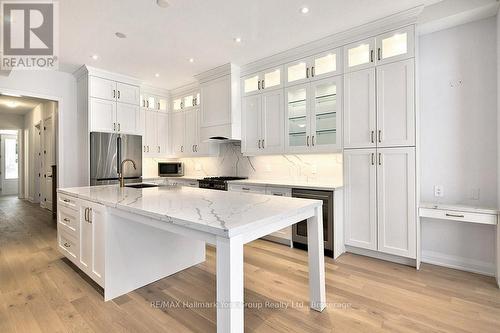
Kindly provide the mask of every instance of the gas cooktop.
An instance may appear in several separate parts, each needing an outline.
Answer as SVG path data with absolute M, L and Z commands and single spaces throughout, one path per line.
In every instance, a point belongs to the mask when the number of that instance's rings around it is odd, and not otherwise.
M 227 191 L 227 183 L 228 181 L 237 180 L 243 180 L 248 178 L 246 177 L 237 177 L 221 176 L 219 177 L 206 177 L 203 179 L 199 180 L 199 187 L 201 188 L 219 190 Z

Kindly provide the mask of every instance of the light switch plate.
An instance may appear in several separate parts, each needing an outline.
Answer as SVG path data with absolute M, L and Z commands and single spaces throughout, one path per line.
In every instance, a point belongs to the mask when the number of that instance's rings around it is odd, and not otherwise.
M 444 187 L 441 185 L 435 185 L 434 188 L 434 196 L 437 197 L 443 197 L 444 195 Z

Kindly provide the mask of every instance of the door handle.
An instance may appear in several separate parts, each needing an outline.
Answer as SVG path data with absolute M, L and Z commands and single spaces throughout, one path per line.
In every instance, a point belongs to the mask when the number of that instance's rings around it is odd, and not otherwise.
M 147 100 L 146 103 L 146 107 L 149 108 L 149 100 Z
M 258 148 L 261 149 L 261 140 L 258 140 Z
M 311 76 L 314 77 L 315 75 L 315 66 L 312 66 L 311 69 Z
M 371 154 L 371 165 L 373 166 L 375 164 L 374 161 L 374 155 L 376 154 L 372 153 Z
M 264 78 L 261 82 L 261 85 L 262 89 L 265 89 L 265 82 Z
M 312 146 L 315 146 L 315 136 L 313 135 L 311 139 Z
M 116 98 L 116 91 L 117 90 L 113 89 L 113 98 Z
M 149 146 L 148 144 L 147 148 L 147 152 L 149 152 L 150 151 Z
M 379 130 L 378 133 L 378 142 L 381 143 L 382 143 L 382 130 Z
M 378 165 L 381 166 L 382 164 L 382 157 L 381 153 L 378 153 Z
M 306 139 L 306 143 L 309 148 L 309 136 L 307 136 Z
M 87 216 L 88 212 L 88 208 L 85 208 L 84 213 L 84 220 L 87 221 L 88 221 L 88 217 Z
M 92 208 L 87 208 L 88 210 L 88 217 L 87 222 L 91 224 L 92 224 L 91 214 L 92 210 Z
M 116 131 L 116 123 L 113 123 L 113 131 Z
M 265 147 L 264 143 L 265 141 L 263 138 L 262 143 L 262 149 L 266 148 Z
M 377 57 L 380 62 L 381 59 L 381 48 L 378 48 L 377 53 Z
M 183 146 L 181 146 L 181 152 L 183 152 Z
M 258 90 L 261 90 L 261 82 L 259 79 L 258 84 Z
M 374 49 L 370 50 L 370 62 L 372 62 L 373 64 L 374 60 L 374 50 L 372 50 Z
M 306 68 L 306 78 L 309 78 L 309 68 Z
M 118 89 L 118 99 L 120 99 L 120 91 Z
M 160 153 L 160 146 L 157 147 L 158 153 Z
M 464 218 L 464 215 L 454 214 L 448 213 L 444 214 L 448 217 Z
M 120 131 L 120 123 L 118 123 L 118 131 Z
M 372 130 L 370 134 L 371 139 L 371 143 L 375 143 L 374 140 L 374 131 Z

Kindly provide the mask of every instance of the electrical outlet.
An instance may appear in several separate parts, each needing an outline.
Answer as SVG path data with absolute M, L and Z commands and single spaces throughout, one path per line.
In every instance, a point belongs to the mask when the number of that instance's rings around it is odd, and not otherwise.
M 443 197 L 444 195 L 444 187 L 441 185 L 435 185 L 434 188 L 434 196 L 437 197 Z
M 313 174 L 317 174 L 317 166 L 316 164 L 312 164 L 311 167 L 311 173 Z

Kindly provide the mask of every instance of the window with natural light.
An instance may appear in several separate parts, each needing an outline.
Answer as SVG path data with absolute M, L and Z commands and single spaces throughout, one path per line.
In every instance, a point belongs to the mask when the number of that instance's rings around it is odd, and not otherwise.
M 13 138 L 5 138 L 5 179 L 18 179 L 18 158 L 17 143 L 17 139 Z

